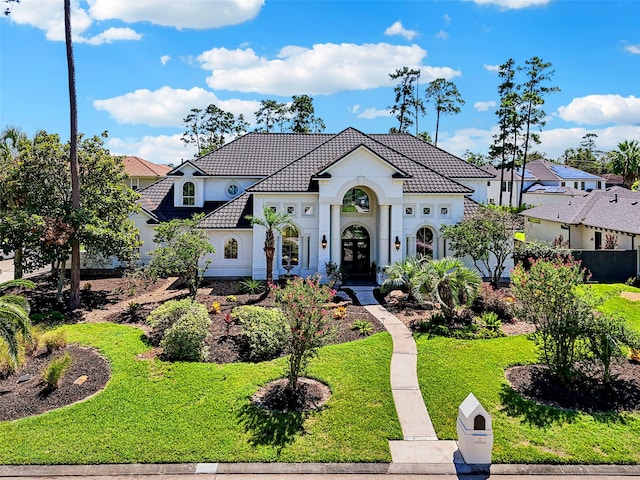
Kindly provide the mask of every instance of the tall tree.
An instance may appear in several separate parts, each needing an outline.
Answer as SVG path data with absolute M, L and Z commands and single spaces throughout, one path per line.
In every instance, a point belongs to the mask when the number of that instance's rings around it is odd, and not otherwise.
M 523 177 L 527 162 L 528 152 L 531 140 L 538 145 L 540 141 L 538 133 L 531 132 L 531 128 L 536 126 L 541 129 L 545 124 L 545 113 L 541 106 L 545 104 L 544 96 L 549 93 L 559 91 L 559 87 L 551 87 L 546 85 L 553 75 L 554 71 L 550 69 L 551 63 L 542 61 L 539 57 L 535 56 L 526 61 L 526 74 L 527 80 L 522 86 L 523 92 L 522 96 L 523 116 L 523 121 L 526 129 L 524 141 L 524 150 L 522 160 L 522 165 Z M 522 197 L 524 189 L 524 178 L 520 185 L 520 190 L 518 200 L 518 207 L 522 207 Z
M 393 80 L 398 80 L 399 83 L 394 87 L 395 98 L 394 105 L 389 107 L 391 112 L 395 116 L 399 123 L 397 129 L 393 128 L 389 130 L 391 133 L 395 132 L 404 133 L 408 132 L 409 127 L 417 123 L 418 116 L 425 113 L 425 108 L 423 103 L 418 94 L 418 83 L 420 75 L 420 70 L 410 68 L 405 66 L 388 75 Z
M 578 147 L 566 149 L 559 160 L 567 165 L 595 174 L 601 174 L 605 168 L 606 156 L 602 151 L 598 150 L 596 144 L 597 134 L 590 132 L 583 136 Z
M 461 113 L 461 106 L 465 103 L 460 94 L 457 87 L 454 83 L 443 78 L 439 78 L 430 82 L 425 92 L 426 102 L 433 102 L 436 113 L 435 145 L 437 146 L 440 120 L 440 115 L 455 114 Z
M 618 144 L 618 149 L 613 152 L 613 157 L 611 165 L 614 173 L 622 175 L 626 186 L 631 187 L 636 180 L 640 177 L 640 144 L 637 139 L 630 141 L 626 140 Z
M 291 217 L 287 213 L 274 210 L 270 207 L 265 205 L 263 208 L 263 213 L 261 217 L 251 216 L 244 217 L 250 221 L 252 225 L 260 225 L 266 229 L 265 236 L 264 249 L 266 260 L 266 279 L 268 284 L 273 283 L 273 263 L 275 252 L 275 231 L 282 233 L 286 227 L 291 223 Z
M 225 144 L 228 138 L 234 138 L 243 135 L 247 130 L 248 124 L 241 113 L 237 118 L 232 113 L 224 110 L 213 104 L 209 104 L 205 110 L 195 108 L 190 110 L 190 114 L 185 117 L 183 121 L 187 129 L 183 134 L 181 139 L 186 144 L 195 144 L 197 151 L 194 157 L 201 157 Z
M 325 130 L 326 127 L 324 121 L 320 118 L 315 116 L 315 111 L 313 103 L 313 98 L 307 95 L 293 95 L 291 104 L 288 109 L 290 120 L 290 130 L 294 133 L 319 133 Z
M 280 126 L 280 132 L 284 131 L 284 126 L 287 120 L 287 108 L 286 104 L 278 102 L 272 99 L 263 99 L 260 103 L 260 109 L 255 112 L 257 126 L 256 131 L 268 133 L 272 131 L 276 126 Z

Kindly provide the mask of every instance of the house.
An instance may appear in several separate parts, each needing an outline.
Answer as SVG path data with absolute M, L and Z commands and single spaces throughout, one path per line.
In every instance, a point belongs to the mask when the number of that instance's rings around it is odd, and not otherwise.
M 138 190 L 146 187 L 154 183 L 164 177 L 172 168 L 166 165 L 159 165 L 136 156 L 124 156 L 123 161 L 125 172 L 129 177 L 128 182 L 128 186 L 134 190 Z
M 520 214 L 525 217 L 525 238 L 550 243 L 562 236 L 563 241 L 568 241 L 571 248 L 575 250 L 594 251 L 611 250 L 633 252 L 628 254 L 632 260 L 624 260 L 625 265 L 614 265 L 612 261 L 613 255 L 608 256 L 609 260 L 600 260 L 613 268 L 623 269 L 625 273 L 620 275 L 623 280 L 633 276 L 640 270 L 638 259 L 638 250 L 640 246 L 640 192 L 636 192 L 620 187 L 613 187 L 606 189 L 594 190 L 582 196 L 543 205 L 526 210 Z
M 375 268 L 416 253 L 428 254 L 439 259 L 447 254 L 446 245 L 440 233 L 440 225 L 457 223 L 480 203 L 486 203 L 486 181 L 494 178 L 491 174 L 409 134 L 365 134 L 351 127 L 336 134 L 249 133 L 196 160 L 186 162 L 170 171 L 165 178 L 139 191 L 142 210 L 133 217 L 144 245 L 141 249 L 142 261 L 148 261 L 150 251 L 157 247 L 153 243 L 154 228 L 158 223 L 175 218 L 187 218 L 196 213 L 206 214 L 199 225 L 206 230 L 215 249 L 206 276 L 266 278 L 266 262 L 263 250 L 265 230 L 259 226 L 252 227 L 245 217 L 249 215 L 260 216 L 264 206 L 288 213 L 293 221 L 277 239 L 274 278 L 290 272 L 302 276 L 325 272 L 325 264 L 331 261 L 343 266 L 350 278 L 368 278 L 375 274 Z
M 546 160 L 535 160 L 527 164 L 523 175 L 522 168 L 517 168 L 513 173 L 513 183 L 511 179 L 511 169 L 505 169 L 503 177 L 501 182 L 501 170 L 493 166 L 486 166 L 482 168 L 486 171 L 493 174 L 495 178 L 488 182 L 488 195 L 489 203 L 500 204 L 500 197 L 502 193 L 502 205 L 518 205 L 518 200 L 522 183 L 524 182 L 522 203 L 529 205 L 540 205 L 582 195 L 586 192 L 597 189 L 602 189 L 606 187 L 606 182 L 604 178 L 566 165 L 557 164 Z

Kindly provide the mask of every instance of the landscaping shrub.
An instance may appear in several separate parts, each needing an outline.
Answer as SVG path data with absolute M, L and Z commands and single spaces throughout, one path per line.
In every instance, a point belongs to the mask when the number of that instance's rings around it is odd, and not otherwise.
M 347 308 L 344 306 L 339 306 L 334 310 L 333 314 L 333 318 L 336 319 L 342 319 L 346 317 L 347 313 Z
M 240 289 L 242 293 L 257 294 L 264 290 L 265 286 L 261 280 L 256 280 L 250 278 L 240 282 Z
M 350 328 L 353 330 L 358 331 L 360 335 L 365 336 L 370 335 L 373 331 L 373 325 L 368 321 L 361 319 L 357 319 L 351 324 Z
M 55 390 L 59 385 L 60 381 L 71 365 L 72 359 L 68 352 L 63 355 L 54 358 L 45 369 L 43 372 L 43 379 L 48 390 Z
M 221 313 L 221 306 L 220 302 L 216 301 L 214 301 L 213 303 L 212 301 L 211 310 L 210 308 L 211 313 L 216 314 L 217 314 Z
M 64 323 L 65 317 L 63 313 L 54 309 L 53 311 L 37 313 L 33 314 L 30 316 L 32 323 L 46 323 L 50 325 L 54 325 Z
M 209 334 L 208 328 L 212 325 L 205 305 L 194 302 L 186 313 L 177 319 L 164 333 L 160 345 L 163 349 L 163 354 L 168 360 L 185 361 L 200 361 L 205 360 L 208 354 L 208 347 L 206 344 L 206 340 Z
M 47 353 L 51 353 L 56 350 L 59 350 L 67 346 L 67 340 L 66 335 L 63 331 L 59 330 L 51 330 L 46 332 L 41 336 L 40 341 L 40 345 L 46 349 Z
M 182 300 L 174 300 L 166 302 L 155 309 L 147 316 L 146 321 L 153 329 L 148 335 L 149 340 L 153 345 L 158 346 L 165 332 L 169 328 L 192 309 L 193 303 L 189 298 Z
M 17 361 L 14 361 L 13 357 L 10 354 L 7 346 L 4 342 L 0 342 L 0 379 L 6 378 L 12 374 L 24 363 L 25 357 L 23 352 L 20 348 L 18 351 Z
M 250 359 L 254 361 L 266 360 L 277 357 L 282 352 L 287 334 L 287 328 L 284 317 L 279 309 L 269 309 L 257 306 L 241 306 L 233 309 L 232 315 L 242 327 L 243 334 L 248 346 Z
M 486 312 L 480 316 L 479 319 L 480 324 L 484 326 L 484 328 L 494 332 L 500 332 L 501 322 L 496 312 Z
M 513 320 L 513 301 L 512 297 L 503 295 L 501 291 L 496 289 L 488 283 L 482 283 L 479 294 L 474 301 L 472 305 L 472 310 L 479 314 L 482 314 L 486 312 L 492 312 L 496 314 L 500 320 L 509 322 Z

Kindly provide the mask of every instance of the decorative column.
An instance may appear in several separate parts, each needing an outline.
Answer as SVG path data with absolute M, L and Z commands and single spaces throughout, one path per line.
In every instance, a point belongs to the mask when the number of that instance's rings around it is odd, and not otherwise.
M 331 205 L 331 222 L 330 259 L 335 263 L 341 265 L 341 204 Z
M 390 220 L 389 215 L 390 209 L 390 205 L 379 205 L 379 219 L 378 223 L 379 227 L 378 240 L 378 255 L 379 267 L 383 267 L 389 263 L 390 245 Z

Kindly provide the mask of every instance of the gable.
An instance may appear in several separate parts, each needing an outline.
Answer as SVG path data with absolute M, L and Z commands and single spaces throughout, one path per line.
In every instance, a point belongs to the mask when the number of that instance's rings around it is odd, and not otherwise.
M 365 177 L 410 177 L 408 174 L 377 155 L 369 149 L 363 146 L 358 147 L 319 172 L 317 177 L 322 178 L 328 176 L 335 178 L 341 178 L 345 177 L 350 178 L 362 176 Z

